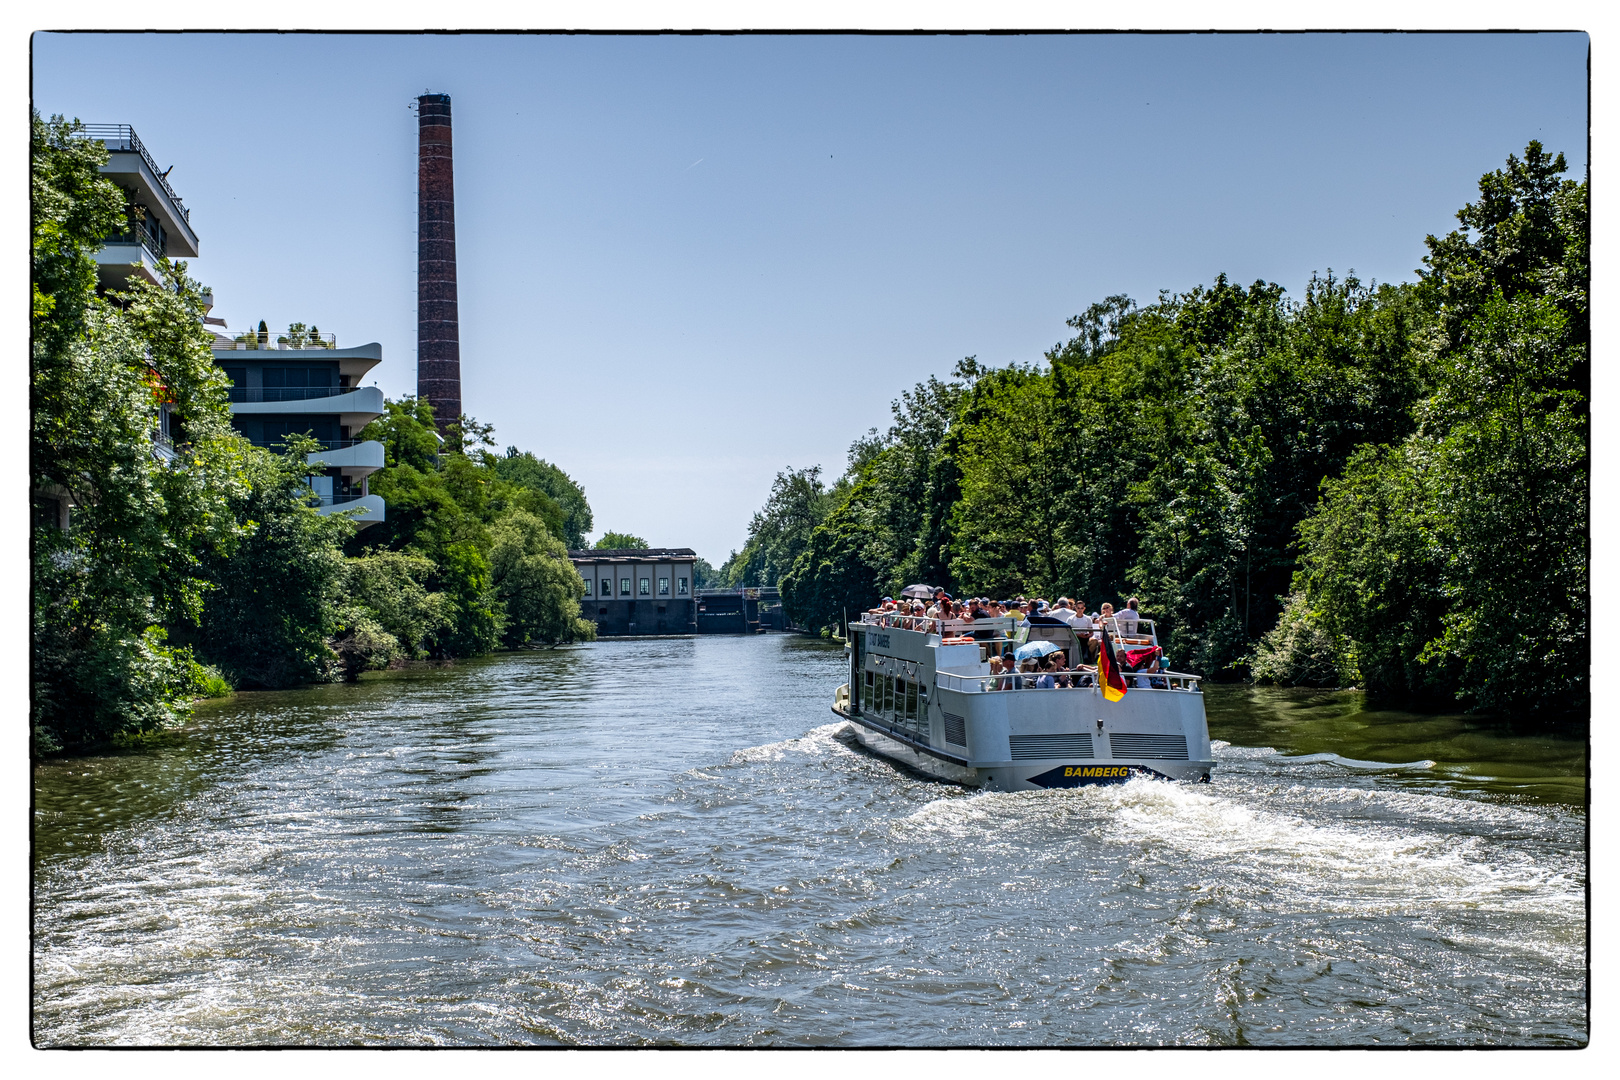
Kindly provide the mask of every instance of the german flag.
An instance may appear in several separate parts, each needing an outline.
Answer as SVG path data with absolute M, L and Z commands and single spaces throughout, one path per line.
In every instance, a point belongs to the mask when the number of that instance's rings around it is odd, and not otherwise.
M 1112 643 L 1105 625 L 1101 631 L 1101 646 L 1097 661 L 1098 681 L 1104 697 L 1111 702 L 1118 702 L 1127 694 L 1127 687 L 1115 660 Z

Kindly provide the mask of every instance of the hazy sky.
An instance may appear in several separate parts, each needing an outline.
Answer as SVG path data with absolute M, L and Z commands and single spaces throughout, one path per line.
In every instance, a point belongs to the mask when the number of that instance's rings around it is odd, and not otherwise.
M 1399 35 L 880 37 L 37 35 L 32 39 L 35 107 L 92 122 L 133 124 L 190 209 L 203 254 L 191 264 L 232 327 L 312 321 L 347 345 L 382 342 L 377 381 L 391 397 L 415 391 L 415 96 L 428 89 L 453 96 L 464 408 L 510 443 L 555 461 L 585 486 L 598 524 L 720 560 L 740 544 L 776 470 L 817 464 L 836 477 L 852 439 L 889 421 L 889 401 L 967 354 L 991 364 L 1032 361 L 1069 334 L 1063 320 L 1110 293 L 1148 299 L 1213 279 L 1276 280 L 1297 296 L 1314 270 L 1406 281 L 1420 264 L 1425 234 L 1448 230 L 1480 177 L 1535 138 L 1586 168 L 1586 35 Z

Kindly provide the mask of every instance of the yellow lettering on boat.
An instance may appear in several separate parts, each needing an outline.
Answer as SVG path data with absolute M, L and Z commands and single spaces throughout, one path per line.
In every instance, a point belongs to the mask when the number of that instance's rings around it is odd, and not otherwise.
M 1077 777 L 1082 778 L 1114 778 L 1128 776 L 1130 771 L 1129 767 L 1118 766 L 1104 767 L 1090 766 L 1092 767 L 1065 767 L 1064 774 L 1065 778 Z

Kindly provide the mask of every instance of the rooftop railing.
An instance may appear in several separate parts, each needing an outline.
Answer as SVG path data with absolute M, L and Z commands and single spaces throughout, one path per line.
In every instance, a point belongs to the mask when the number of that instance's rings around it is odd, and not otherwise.
M 85 137 L 102 141 L 109 151 L 134 152 L 140 154 L 158 182 L 189 225 L 189 211 L 169 184 L 163 171 L 159 169 L 151 154 L 139 139 L 131 126 L 126 124 L 83 124 L 80 129 Z
M 261 338 L 252 333 L 244 335 L 245 340 L 225 342 L 217 341 L 211 346 L 215 352 L 250 351 L 320 350 L 337 348 L 334 333 L 313 332 L 290 336 L 285 333 L 278 333 L 273 341 L 267 336 Z
M 943 634 L 939 620 L 924 616 L 904 615 L 893 612 L 881 613 L 868 611 L 861 613 L 860 624 L 906 629 L 926 633 L 942 633 L 943 637 L 974 636 L 985 630 L 995 631 L 998 636 L 1011 632 L 1016 622 L 1010 617 L 1002 616 L 970 620 L 945 620 Z M 1091 635 L 1095 639 L 1101 636 L 1096 622 L 1105 622 L 1111 638 L 1118 645 L 1143 645 L 1155 642 L 1153 619 L 1120 620 L 1116 615 L 1104 620 L 1094 620 L 1092 630 L 1075 630 L 1077 636 Z M 1061 628 L 1049 624 L 1041 630 Z

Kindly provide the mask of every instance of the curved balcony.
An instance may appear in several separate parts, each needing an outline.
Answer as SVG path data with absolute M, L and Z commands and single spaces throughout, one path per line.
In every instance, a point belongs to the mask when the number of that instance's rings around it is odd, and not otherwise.
M 301 388 L 231 388 L 233 414 L 269 414 L 334 415 L 339 417 L 339 423 L 356 431 L 385 412 L 383 392 L 379 387 Z M 319 395 L 291 398 L 264 395 L 282 395 L 286 394 Z
M 374 495 L 340 497 L 332 500 L 322 499 L 316 511 L 323 516 L 338 513 L 347 513 L 354 521 L 357 527 L 363 528 L 386 520 L 386 504 L 380 496 Z
M 311 464 L 340 469 L 343 475 L 353 480 L 377 471 L 386 465 L 386 452 L 382 443 L 375 440 L 336 440 L 325 449 L 308 454 L 307 461 Z

